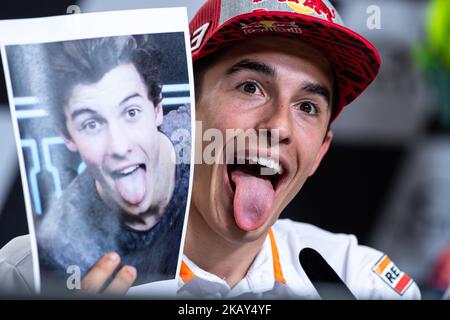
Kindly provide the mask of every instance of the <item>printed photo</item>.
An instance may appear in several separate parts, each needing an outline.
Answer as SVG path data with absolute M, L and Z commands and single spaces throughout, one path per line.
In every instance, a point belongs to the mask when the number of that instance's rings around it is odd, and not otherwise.
M 59 41 L 5 46 L 13 99 L 12 105 L 18 128 L 28 190 L 37 251 L 41 292 L 51 294 L 73 289 L 98 261 L 107 254 L 116 253 L 120 258 L 120 265 L 134 266 L 137 276 L 134 285 L 174 279 L 178 270 L 189 190 L 191 150 L 191 102 L 187 54 L 184 31 L 74 39 Z

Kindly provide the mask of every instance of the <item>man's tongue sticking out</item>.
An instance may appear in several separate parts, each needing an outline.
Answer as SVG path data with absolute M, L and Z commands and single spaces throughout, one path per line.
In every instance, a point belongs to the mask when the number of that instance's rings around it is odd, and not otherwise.
M 234 197 L 234 216 L 238 227 L 245 231 L 250 231 L 255 230 L 262 226 L 270 216 L 274 198 L 275 191 L 270 181 L 238 170 L 236 170 L 231 173 L 231 178 L 236 186 Z
M 145 196 L 146 192 L 146 171 L 140 167 L 133 172 L 127 175 L 122 176 L 115 179 L 115 184 L 116 188 L 123 200 L 132 205 L 137 205 L 142 202 Z

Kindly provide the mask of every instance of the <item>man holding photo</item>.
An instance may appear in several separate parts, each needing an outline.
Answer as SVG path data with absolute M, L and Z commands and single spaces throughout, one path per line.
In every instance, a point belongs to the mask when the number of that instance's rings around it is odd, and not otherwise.
M 266 298 L 313 299 L 324 298 L 311 274 L 320 269 L 302 262 L 302 252 L 316 252 L 311 257 L 321 256 L 318 265 L 324 269 L 328 266 L 355 297 L 361 299 L 418 299 L 420 295 L 417 285 L 385 255 L 377 250 L 360 245 L 353 235 L 334 234 L 310 225 L 289 220 L 278 220 L 280 214 L 316 170 L 327 152 L 333 137 L 330 125 L 346 105 L 355 99 L 374 79 L 381 64 L 375 48 L 361 36 L 342 26 L 338 14 L 328 1 L 226 0 L 207 0 L 190 23 L 196 87 L 196 117 L 204 130 L 217 129 L 224 134 L 228 129 L 267 130 L 277 138 L 277 148 L 269 143 L 266 151 L 259 146 L 245 146 L 244 152 L 257 147 L 257 160 L 244 153 L 244 164 L 236 165 L 235 159 L 225 154 L 228 144 L 234 143 L 237 137 L 226 142 L 217 158 L 223 162 L 196 165 L 188 225 L 178 291 L 179 297 L 210 298 Z M 102 274 L 112 274 L 116 266 L 100 264 L 99 268 L 88 274 L 85 281 L 102 285 Z M 276 174 L 272 176 L 263 176 L 254 167 L 274 169 Z M 124 292 L 128 279 L 117 275 L 116 280 L 122 282 Z
M 259 137 L 269 132 L 270 141 L 265 145 L 249 143 L 235 154 L 227 154 L 228 147 L 239 140 L 239 135 L 227 140 L 219 152 L 216 163 L 196 165 L 183 262 L 180 274 L 178 296 L 187 298 L 265 299 L 328 299 L 418 299 L 420 295 L 417 285 L 382 252 L 359 244 L 355 236 L 331 233 L 309 224 L 279 218 L 283 211 L 317 169 L 330 146 L 333 136 L 330 126 L 345 106 L 357 97 L 374 79 L 380 66 L 378 51 L 365 38 L 342 26 L 340 17 L 329 1 L 226 0 L 208 0 L 190 22 L 196 93 L 196 119 L 202 121 L 203 131 L 213 128 L 225 134 L 230 128 L 253 132 Z M 264 175 L 262 170 L 271 170 L 276 174 Z

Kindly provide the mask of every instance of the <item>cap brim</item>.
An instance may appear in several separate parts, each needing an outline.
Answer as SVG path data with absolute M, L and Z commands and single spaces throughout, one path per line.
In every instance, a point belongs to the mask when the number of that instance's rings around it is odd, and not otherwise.
M 225 23 L 212 33 L 192 55 L 194 61 L 199 59 L 239 41 L 257 36 L 275 35 L 296 39 L 320 51 L 330 62 L 334 70 L 337 80 L 337 85 L 339 92 L 339 100 L 331 118 L 333 121 L 341 111 L 343 107 L 351 102 L 363 92 L 374 79 L 378 72 L 381 62 L 378 52 L 370 42 L 360 35 L 345 27 L 316 17 L 292 12 L 278 11 L 260 12 L 262 11 L 239 15 Z M 261 32 L 243 33 L 244 26 L 252 25 L 261 21 L 274 21 L 279 24 L 288 23 L 297 25 L 300 31 L 289 32 L 284 28 L 268 28 Z

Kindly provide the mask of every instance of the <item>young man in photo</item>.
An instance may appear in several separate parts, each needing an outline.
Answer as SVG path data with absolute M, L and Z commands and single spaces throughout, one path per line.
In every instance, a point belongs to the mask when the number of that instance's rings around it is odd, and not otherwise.
M 69 267 L 77 266 L 82 277 L 105 253 L 112 262 L 120 262 L 124 267 L 120 273 L 139 284 L 173 278 L 176 274 L 189 181 L 189 165 L 177 163 L 174 146 L 168 136 L 160 130 L 163 121 L 162 98 L 160 74 L 162 54 L 147 36 L 122 36 L 59 42 L 39 45 L 44 57 L 49 57 L 41 98 L 67 148 L 78 154 L 87 168 L 75 178 L 56 200 L 50 202 L 49 208 L 36 222 L 36 233 L 43 292 L 58 292 L 66 288 Z

